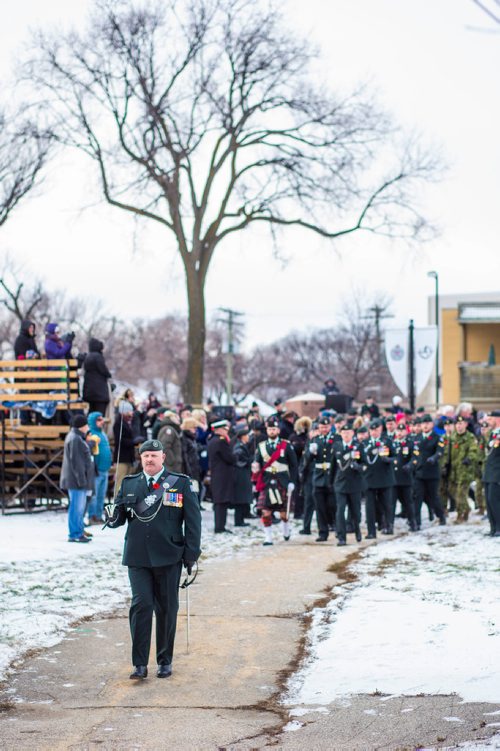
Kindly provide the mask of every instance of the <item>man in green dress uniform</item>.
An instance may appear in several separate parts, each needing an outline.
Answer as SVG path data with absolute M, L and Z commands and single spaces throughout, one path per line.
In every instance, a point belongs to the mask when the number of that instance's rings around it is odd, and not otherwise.
M 168 678 L 172 672 L 172 662 L 178 607 L 178 590 L 183 563 L 189 574 L 200 554 L 201 518 L 198 500 L 188 476 L 173 472 L 164 467 L 165 456 L 161 442 L 157 440 L 148 440 L 139 448 L 143 472 L 124 477 L 114 504 L 108 507 L 108 526 L 116 528 L 128 521 L 122 563 L 128 566 L 132 595 L 129 617 L 132 640 L 132 661 L 134 669 L 129 678 L 138 679 L 146 678 L 150 648 L 153 611 L 156 618 L 156 637 L 157 677 Z

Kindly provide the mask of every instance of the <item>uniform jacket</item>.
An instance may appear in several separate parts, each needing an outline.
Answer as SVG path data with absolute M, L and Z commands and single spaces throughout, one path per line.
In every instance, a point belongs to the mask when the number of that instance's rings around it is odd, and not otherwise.
M 311 442 L 316 444 L 318 449 L 316 454 L 311 454 L 311 462 L 313 469 L 313 487 L 332 487 L 335 464 L 334 450 L 336 441 L 334 435 L 330 433 L 325 436 L 319 435 Z M 311 448 L 309 444 L 309 454 Z
M 393 440 L 395 482 L 397 486 L 408 486 L 412 485 L 413 477 L 413 443 L 410 438 L 406 437 L 401 440 L 397 439 Z
M 462 436 L 454 431 L 450 438 L 450 471 L 449 478 L 450 482 L 462 484 L 463 483 L 469 484 L 475 479 L 477 472 L 477 465 L 479 453 L 477 440 L 472 433 L 467 430 Z
M 236 461 L 231 447 L 228 441 L 225 437 L 213 434 L 208 443 L 208 453 L 210 473 L 210 484 L 213 503 L 230 504 L 234 503 L 234 468 Z
M 107 523 L 109 527 L 116 528 L 128 522 L 122 561 L 123 565 L 138 567 L 158 567 L 176 564 L 182 560 L 189 561 L 196 561 L 200 555 L 201 527 L 201 517 L 198 499 L 193 491 L 188 477 L 165 469 L 156 483 L 160 486 L 157 490 L 149 491 L 147 479 L 143 472 L 126 476 L 123 480 L 115 502 L 117 504 L 113 520 Z M 143 500 L 154 495 L 158 499 L 148 507 Z M 141 521 L 138 516 L 143 519 L 154 516 L 155 510 L 159 512 L 149 521 Z
M 112 376 L 107 367 L 102 353 L 104 346 L 102 342 L 92 337 L 89 341 L 89 352 L 86 356 L 84 362 L 83 398 L 85 401 L 98 402 L 109 402 L 109 398 L 108 381 Z
M 163 426 L 158 434 L 158 439 L 162 444 L 166 455 L 165 466 L 175 472 L 182 473 L 183 467 L 182 455 L 181 432 L 180 426 L 175 423 L 169 418 L 165 418 L 163 422 Z
M 285 490 L 290 482 L 297 484 L 298 480 L 298 464 L 296 455 L 294 449 L 288 441 L 278 438 L 276 446 L 280 444 L 284 444 L 279 457 L 264 471 L 263 476 L 264 483 L 267 488 L 272 480 L 276 480 L 281 487 Z M 267 440 L 259 443 L 256 450 L 255 456 L 255 460 L 262 468 L 277 449 Z
M 334 481 L 334 488 L 336 492 L 349 494 L 354 493 L 361 493 L 363 486 L 363 471 L 365 468 L 365 458 L 362 446 L 354 440 L 346 446 L 343 441 L 337 441 L 335 444 L 333 460 L 335 462 Z
M 67 435 L 65 439 L 63 457 L 60 480 L 60 487 L 64 490 L 73 490 L 77 489 L 94 490 L 94 482 L 95 478 L 94 465 L 91 456 L 90 448 L 86 441 L 83 433 L 76 428 L 72 428 Z
M 382 436 L 377 439 L 370 438 L 367 442 L 365 449 L 367 469 L 366 470 L 366 479 L 367 487 L 371 489 L 376 489 L 390 487 L 395 485 L 394 462 L 394 450 L 392 442 L 386 437 Z M 386 451 L 388 452 L 386 456 L 381 455 Z
M 442 437 L 433 431 L 427 435 L 421 434 L 415 439 L 414 446 L 414 456 L 415 478 L 425 480 L 440 480 L 440 469 L 439 460 L 443 454 L 444 450 L 444 443 Z
M 486 448 L 487 454 L 485 463 L 483 480 L 487 483 L 500 483 L 500 428 L 492 431 Z

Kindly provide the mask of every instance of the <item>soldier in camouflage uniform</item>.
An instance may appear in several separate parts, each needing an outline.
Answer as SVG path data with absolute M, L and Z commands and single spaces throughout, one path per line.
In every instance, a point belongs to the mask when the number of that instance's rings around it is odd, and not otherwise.
M 450 460 L 449 495 L 455 500 L 457 513 L 456 523 L 467 521 L 470 510 L 468 500 L 470 486 L 477 474 L 477 469 L 479 452 L 477 440 L 473 434 L 467 430 L 468 422 L 463 416 L 459 415 L 456 420 L 455 429 L 450 441 Z
M 441 478 L 440 480 L 439 495 L 441 499 L 444 510 L 455 511 L 454 503 L 454 499 L 449 497 L 449 481 L 451 466 L 451 436 L 454 431 L 454 421 L 450 418 L 446 418 L 443 422 L 445 433 L 443 436 L 443 455 L 440 461 Z

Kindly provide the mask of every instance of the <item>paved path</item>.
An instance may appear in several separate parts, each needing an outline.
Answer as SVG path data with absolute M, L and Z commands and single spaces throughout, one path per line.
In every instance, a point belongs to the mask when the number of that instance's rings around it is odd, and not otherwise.
M 118 751 L 174 749 L 178 751 L 247 751 L 269 747 L 287 749 L 413 749 L 419 745 L 431 745 L 486 736 L 483 712 L 497 709 L 489 705 L 460 705 L 457 697 L 417 697 L 393 699 L 378 696 L 354 697 L 351 702 L 334 702 L 326 715 L 314 711 L 299 718 L 304 725 L 298 732 L 281 732 L 290 718 L 278 700 L 287 675 L 295 669 L 303 652 L 308 610 L 327 596 L 340 581 L 330 565 L 344 562 L 358 547 L 337 548 L 334 541 L 321 545 L 297 537 L 287 544 L 281 543 L 271 548 L 254 549 L 231 560 L 211 561 L 202 567 L 196 585 L 191 588 L 191 649 L 187 655 L 185 606 L 181 605 L 172 678 L 158 681 L 153 668 L 149 679 L 140 683 L 128 680 L 130 651 L 127 614 L 121 611 L 113 618 L 83 622 L 70 631 L 62 643 L 26 659 L 0 693 L 0 749 L 7 751 L 29 750 Z M 464 722 L 454 724 L 443 720 L 444 715 L 464 718 Z

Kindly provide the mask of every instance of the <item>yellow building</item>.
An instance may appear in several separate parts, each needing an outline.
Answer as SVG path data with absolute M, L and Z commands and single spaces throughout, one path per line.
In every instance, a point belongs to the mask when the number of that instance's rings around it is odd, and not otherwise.
M 441 403 L 455 405 L 462 401 L 471 401 L 476 408 L 487 409 L 500 406 L 500 293 L 441 295 L 439 299 L 440 363 L 441 382 L 440 399 Z M 435 297 L 429 297 L 429 323 L 435 324 Z

